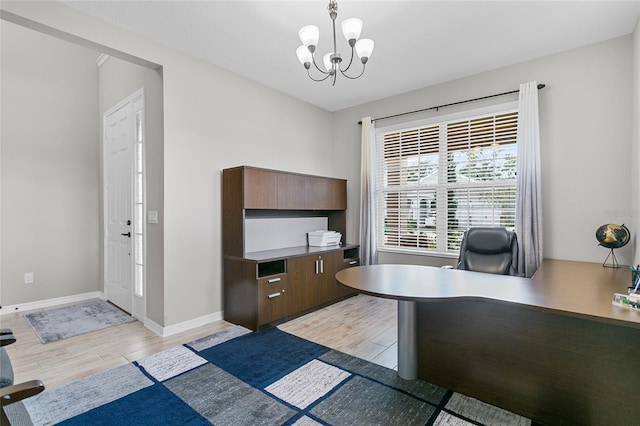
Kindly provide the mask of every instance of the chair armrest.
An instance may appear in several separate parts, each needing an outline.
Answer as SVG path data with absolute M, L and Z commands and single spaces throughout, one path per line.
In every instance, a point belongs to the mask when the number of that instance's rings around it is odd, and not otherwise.
M 40 393 L 45 390 L 44 384 L 39 380 L 33 380 L 15 385 L 8 386 L 4 388 L 0 389 L 0 407 L 4 407 L 6 405 L 17 402 Z
M 11 334 L 7 334 L 3 335 L 0 335 L 0 347 L 2 347 L 13 343 L 16 341 L 15 337 Z

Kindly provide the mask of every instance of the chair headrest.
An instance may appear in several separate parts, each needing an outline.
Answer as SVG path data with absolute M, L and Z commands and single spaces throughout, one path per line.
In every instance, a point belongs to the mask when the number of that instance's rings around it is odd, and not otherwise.
M 510 251 L 512 243 L 513 233 L 506 230 L 507 229 L 496 227 L 487 227 L 485 228 L 479 227 L 468 229 L 466 237 L 467 241 L 467 249 L 474 252 L 486 254 L 499 253 Z

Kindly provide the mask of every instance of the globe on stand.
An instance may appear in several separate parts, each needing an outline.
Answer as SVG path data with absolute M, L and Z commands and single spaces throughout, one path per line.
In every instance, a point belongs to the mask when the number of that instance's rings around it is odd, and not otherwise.
M 603 267 L 620 268 L 613 249 L 624 247 L 629 242 L 630 238 L 630 231 L 624 224 L 620 225 L 614 224 L 606 224 L 599 227 L 596 231 L 596 238 L 600 245 L 611 250 L 603 263 Z M 612 257 L 612 263 L 608 266 L 606 262 Z

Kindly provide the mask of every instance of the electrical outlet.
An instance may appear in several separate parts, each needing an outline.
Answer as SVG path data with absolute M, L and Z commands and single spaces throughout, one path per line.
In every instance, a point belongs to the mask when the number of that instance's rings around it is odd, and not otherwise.
M 33 272 L 29 272 L 24 274 L 24 283 L 27 284 L 32 284 L 34 281 L 34 274 Z

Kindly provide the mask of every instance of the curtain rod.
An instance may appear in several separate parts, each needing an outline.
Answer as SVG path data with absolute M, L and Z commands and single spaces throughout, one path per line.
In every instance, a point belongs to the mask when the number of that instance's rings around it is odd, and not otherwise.
M 518 93 L 520 90 L 514 90 L 497 94 L 480 97 L 441 105 L 407 112 L 397 114 L 378 118 L 372 119 L 372 121 L 376 121 L 388 119 L 415 113 L 427 111 L 432 110 L 439 110 L 439 108 L 447 107 L 470 102 L 511 94 Z M 544 88 L 546 84 L 538 84 L 537 87 L 539 90 Z M 358 124 L 361 125 L 363 121 L 359 121 Z

